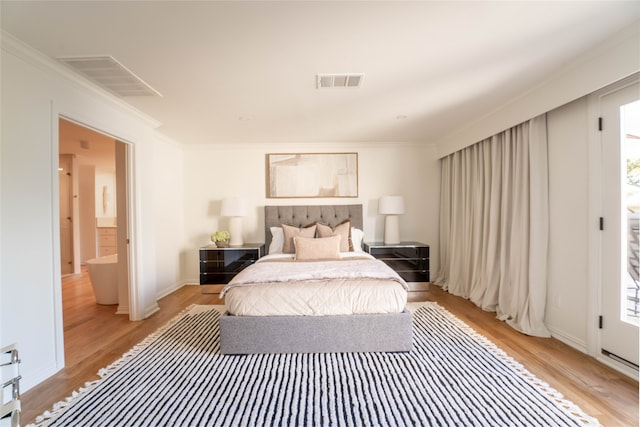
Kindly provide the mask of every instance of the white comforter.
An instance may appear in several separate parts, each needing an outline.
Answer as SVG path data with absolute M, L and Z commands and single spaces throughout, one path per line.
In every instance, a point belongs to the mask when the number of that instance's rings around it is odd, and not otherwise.
M 305 315 L 332 315 L 378 313 L 400 313 L 406 306 L 408 286 L 398 274 L 382 262 L 365 253 L 351 254 L 343 254 L 343 259 L 338 261 L 316 261 L 308 262 L 292 261 L 292 256 L 268 256 L 239 273 L 222 291 L 227 310 L 233 315 L 258 316 Z

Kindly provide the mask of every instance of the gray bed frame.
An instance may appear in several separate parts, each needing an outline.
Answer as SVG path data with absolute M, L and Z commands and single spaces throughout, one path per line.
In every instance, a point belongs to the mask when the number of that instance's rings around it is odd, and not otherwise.
M 392 314 L 376 314 L 325 316 L 272 316 L 268 317 L 246 316 L 235 316 L 225 313 L 220 320 L 220 349 L 222 354 L 291 353 L 362 352 L 400 352 L 411 351 L 413 344 L 412 317 L 406 309 L 402 313 Z M 318 222 L 334 227 L 347 219 L 351 220 L 352 227 L 363 229 L 362 205 L 322 205 L 320 206 L 265 206 L 265 245 L 267 252 L 271 241 L 270 227 L 286 224 L 301 227 Z

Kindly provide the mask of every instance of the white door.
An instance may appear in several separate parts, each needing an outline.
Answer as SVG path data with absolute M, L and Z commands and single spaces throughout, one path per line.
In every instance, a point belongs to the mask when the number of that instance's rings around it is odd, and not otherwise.
M 72 170 L 72 156 L 67 154 L 59 155 L 59 183 L 60 213 L 60 245 L 61 275 L 74 274 L 73 214 L 73 193 Z
M 115 146 L 116 170 L 116 198 L 117 220 L 117 237 L 118 271 L 119 303 L 117 314 L 127 313 L 131 313 L 129 304 L 130 296 L 129 267 L 129 249 L 128 214 L 129 210 L 128 206 L 127 183 L 127 165 L 130 147 L 128 144 L 116 140 Z
M 640 224 L 640 108 L 640 85 L 637 81 L 605 95 L 600 99 L 603 171 L 602 192 L 602 205 L 603 217 L 601 221 L 602 235 L 602 282 L 601 353 L 629 367 L 637 369 L 639 344 L 638 331 L 640 305 L 638 299 L 640 292 L 639 261 L 640 242 L 639 238 Z

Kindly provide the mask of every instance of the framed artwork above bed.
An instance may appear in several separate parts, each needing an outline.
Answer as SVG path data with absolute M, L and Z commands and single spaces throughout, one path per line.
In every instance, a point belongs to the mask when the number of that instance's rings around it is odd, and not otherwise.
M 272 153 L 266 155 L 266 198 L 358 198 L 358 153 Z

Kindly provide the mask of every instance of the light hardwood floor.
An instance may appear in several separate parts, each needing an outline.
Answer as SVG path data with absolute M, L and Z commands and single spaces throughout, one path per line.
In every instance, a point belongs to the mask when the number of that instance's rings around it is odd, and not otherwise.
M 54 403 L 62 400 L 87 382 L 98 378 L 97 373 L 99 369 L 112 363 L 128 350 L 191 304 L 222 304 L 215 294 L 201 294 L 199 286 L 186 286 L 159 300 L 160 311 L 144 321 L 132 322 L 124 315 L 115 315 L 115 306 L 97 306 L 86 275 L 63 279 L 66 367 L 54 376 L 22 395 L 22 419 L 24 424 L 32 422 L 36 416 L 51 408 Z M 496 319 L 494 314 L 482 311 L 466 300 L 451 295 L 432 285 L 428 292 L 411 292 L 410 301 L 436 301 L 496 344 L 531 372 L 554 388 L 604 425 L 614 427 L 639 426 L 638 383 L 583 354 L 554 339 L 535 338 L 522 335 Z

